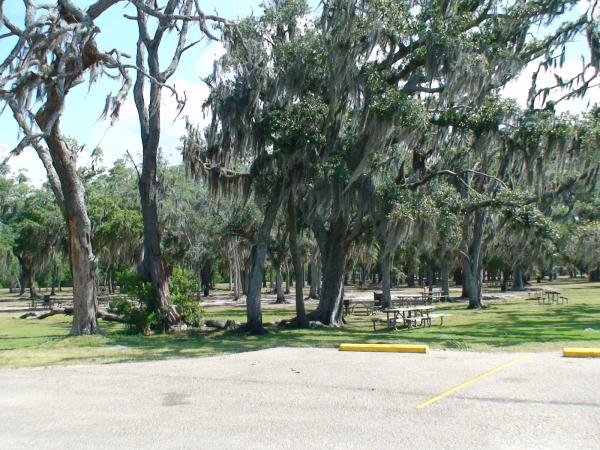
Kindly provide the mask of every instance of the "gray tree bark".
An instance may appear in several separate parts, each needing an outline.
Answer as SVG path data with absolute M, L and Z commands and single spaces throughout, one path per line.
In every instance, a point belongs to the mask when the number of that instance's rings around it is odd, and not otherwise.
M 314 299 L 319 299 L 321 290 L 321 260 L 318 248 L 311 254 L 310 265 L 310 270 L 311 280 L 310 285 L 309 298 Z
M 150 84 L 148 103 L 145 97 L 145 83 L 146 75 L 138 71 L 134 88 L 134 100 L 136 105 L 140 127 L 140 134 L 143 152 L 142 170 L 139 180 L 139 186 L 143 223 L 144 258 L 140 268 L 140 276 L 153 285 L 155 298 L 154 307 L 160 318 L 164 330 L 181 327 L 182 321 L 170 299 L 170 280 L 169 271 L 162 253 L 157 201 L 157 176 L 158 154 L 161 132 L 161 102 L 162 86 L 158 82 L 164 82 L 172 75 L 179 60 L 175 57 L 173 69 L 166 73 L 160 70 L 159 49 L 168 24 L 160 22 L 151 40 L 147 27 L 147 15 L 138 9 L 138 21 L 139 36 L 137 46 L 136 65 L 141 68 L 147 68 L 149 74 L 155 81 Z M 170 1 L 165 13 L 169 14 L 173 12 L 178 2 Z M 183 24 L 187 33 L 188 23 Z
M 285 296 L 283 286 L 283 278 L 282 273 L 281 264 L 275 269 L 276 271 L 276 303 L 284 303 L 285 301 Z
M 385 308 L 392 308 L 391 287 L 391 257 L 384 253 L 380 259 L 382 275 L 382 306 Z
M 449 272 L 447 264 L 443 261 L 441 268 L 441 276 L 442 292 L 442 296 L 446 301 L 449 300 Z
M 482 246 L 484 227 L 485 211 L 479 210 L 472 213 L 466 214 L 463 220 L 463 240 L 462 242 L 463 252 L 466 256 L 463 266 L 463 272 L 464 276 L 463 283 L 463 293 L 469 298 L 469 304 L 468 308 L 474 309 L 482 307 L 482 285 L 483 255 Z
M 334 326 L 341 326 L 343 323 L 343 313 L 344 279 L 348 246 L 347 237 L 348 225 L 346 220 L 342 217 L 338 217 L 330 226 L 329 230 L 325 232 L 324 240 L 321 238 L 320 246 L 323 263 L 323 281 L 321 295 L 319 300 L 319 304 L 316 310 L 309 314 L 308 319 L 320 322 L 325 325 Z
M 248 293 L 246 298 L 247 312 L 247 322 L 243 328 L 251 333 L 260 334 L 267 333 L 262 323 L 261 292 L 264 274 L 264 264 L 267 253 L 271 230 L 275 222 L 277 214 L 283 200 L 287 195 L 287 191 L 280 183 L 274 187 L 275 196 L 269 200 L 263 220 L 254 238 L 254 242 L 251 253 L 251 267 L 249 275 Z
M 296 315 L 299 327 L 305 328 L 308 327 L 308 321 L 305 310 L 303 288 L 303 269 L 298 242 L 298 230 L 296 212 L 296 205 L 295 205 L 293 193 L 289 194 L 287 206 L 287 212 L 290 248 L 296 281 L 295 290 L 295 297 Z

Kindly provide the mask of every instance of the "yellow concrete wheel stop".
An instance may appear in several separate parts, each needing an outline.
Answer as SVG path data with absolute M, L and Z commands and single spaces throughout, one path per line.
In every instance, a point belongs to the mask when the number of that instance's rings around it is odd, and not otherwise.
M 563 357 L 600 357 L 600 348 L 563 348 Z
M 427 353 L 430 348 L 426 345 L 402 344 L 342 344 L 338 347 L 340 351 L 374 352 L 387 352 L 410 353 Z

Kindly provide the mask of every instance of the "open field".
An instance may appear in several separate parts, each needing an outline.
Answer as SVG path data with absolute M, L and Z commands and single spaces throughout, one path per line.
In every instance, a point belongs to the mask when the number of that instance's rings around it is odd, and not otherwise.
M 343 342 L 375 342 L 424 343 L 435 349 L 452 349 L 482 351 L 508 351 L 513 352 L 558 350 L 564 346 L 600 346 L 600 283 L 568 283 L 560 281 L 544 285 L 557 288 L 571 299 L 568 305 L 539 306 L 536 302 L 513 297 L 488 301 L 488 309 L 472 311 L 465 308 L 465 303 L 442 304 L 439 309 L 452 315 L 440 326 L 399 331 L 385 330 L 382 323 L 374 333 L 369 317 L 363 316 L 350 316 L 348 325 L 343 328 L 325 328 L 305 330 L 279 329 L 273 323 L 293 317 L 293 305 L 271 305 L 267 299 L 264 303 L 264 321 L 272 323 L 266 336 L 239 335 L 232 332 L 184 333 L 169 335 L 140 336 L 127 334 L 124 325 L 102 322 L 104 334 L 100 336 L 73 338 L 68 336 L 71 317 L 56 316 L 40 321 L 35 319 L 23 320 L 15 318 L 21 313 L 9 312 L 0 314 L 0 367 L 21 367 L 63 364 L 94 364 L 201 356 L 257 350 L 275 347 L 335 347 Z M 244 307 L 218 307 L 206 307 L 206 318 L 245 320 Z M 348 296 L 369 296 L 371 291 L 349 291 Z M 526 293 L 510 293 L 514 295 L 526 297 Z M 307 302 L 311 309 L 316 302 Z
M 324 449 L 405 448 L 488 449 L 504 448 L 533 449 L 591 449 L 600 447 L 600 360 L 562 358 L 556 353 L 527 353 L 435 351 L 425 355 L 339 352 L 332 349 L 300 349 L 280 348 L 227 356 L 96 366 L 53 367 L 46 369 L 0 370 L 2 424 L 0 440 L 5 448 L 237 448 L 260 449 L 307 448 Z

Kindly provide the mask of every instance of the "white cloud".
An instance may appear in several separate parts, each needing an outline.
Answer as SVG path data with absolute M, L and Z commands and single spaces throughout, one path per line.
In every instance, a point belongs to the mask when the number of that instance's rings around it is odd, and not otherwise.
M 537 64 L 533 63 L 526 67 L 524 71 L 516 79 L 511 82 L 502 90 L 501 95 L 515 99 L 521 107 L 525 107 L 527 102 L 528 95 L 532 80 L 532 76 L 537 69 Z M 557 81 L 555 77 L 555 74 L 561 77 L 565 80 L 577 75 L 582 69 L 581 62 L 576 60 L 566 61 L 562 68 L 545 70 L 543 68 L 538 75 L 536 82 L 537 90 L 555 85 Z M 569 112 L 573 114 L 578 114 L 588 109 L 588 105 L 593 105 L 600 102 L 600 88 L 596 87 L 588 90 L 587 95 L 583 98 L 570 99 L 559 103 L 555 109 L 559 112 Z M 548 100 L 556 100 L 565 94 L 567 91 L 557 91 L 548 96 Z M 588 71 L 587 76 L 591 75 Z
M 12 175 L 16 175 L 22 172 L 27 176 L 36 187 L 40 187 L 47 180 L 47 175 L 44 167 L 36 153 L 32 148 L 26 148 L 17 156 L 11 156 L 8 163 L 9 168 Z M 0 161 L 3 161 L 9 154 L 13 147 L 7 144 L 0 143 Z
M 219 43 L 211 43 L 206 49 L 199 57 L 195 67 L 195 75 L 199 77 L 205 77 L 212 73 L 214 66 L 214 62 L 225 54 L 226 50 L 222 43 L 218 42 Z
M 186 104 L 182 112 L 178 116 L 177 101 L 168 89 L 163 89 L 161 101 L 161 136 L 160 145 L 164 155 L 170 163 L 176 164 L 182 161 L 177 149 L 180 144 L 180 139 L 185 133 L 185 122 L 184 117 L 188 116 L 193 123 L 207 124 L 202 109 L 202 105 L 208 96 L 209 90 L 205 83 L 199 80 L 195 83 L 191 83 L 182 79 L 175 79 L 172 83 L 181 98 L 186 97 Z M 97 130 L 92 136 L 89 143 L 90 148 L 98 146 L 104 151 L 104 164 L 110 167 L 116 159 L 125 157 L 126 150 L 130 152 L 137 161 L 141 160 L 141 147 L 138 116 L 133 99 L 128 99 L 122 106 L 119 120 L 111 127 L 108 121 L 98 123 Z

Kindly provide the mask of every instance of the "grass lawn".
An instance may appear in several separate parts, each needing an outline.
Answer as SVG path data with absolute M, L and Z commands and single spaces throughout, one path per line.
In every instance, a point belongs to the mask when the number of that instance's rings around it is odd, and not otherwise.
M 72 364 L 107 363 L 201 356 L 248 351 L 281 346 L 306 347 L 334 347 L 343 342 L 382 342 L 423 343 L 437 349 L 449 349 L 495 351 L 531 351 L 558 350 L 565 346 L 600 346 L 600 283 L 571 283 L 559 281 L 544 285 L 559 290 L 571 300 L 568 305 L 539 306 L 537 302 L 520 299 L 489 301 L 487 309 L 472 311 L 465 308 L 465 302 L 438 307 L 453 316 L 445 319 L 444 326 L 398 331 L 385 330 L 383 324 L 378 325 L 378 331 L 374 332 L 369 317 L 351 315 L 349 324 L 341 329 L 282 330 L 268 325 L 269 334 L 262 336 L 249 336 L 226 332 L 197 333 L 145 336 L 127 335 L 122 325 L 102 322 L 103 336 L 67 338 L 70 327 L 70 317 L 56 316 L 40 321 L 35 319 L 23 320 L 15 318 L 22 313 L 0 313 L 0 368 Z M 232 319 L 243 323 L 245 319 L 245 308 L 207 309 L 207 318 Z M 284 309 L 264 308 L 263 317 L 264 322 L 274 322 L 293 317 L 293 307 Z

